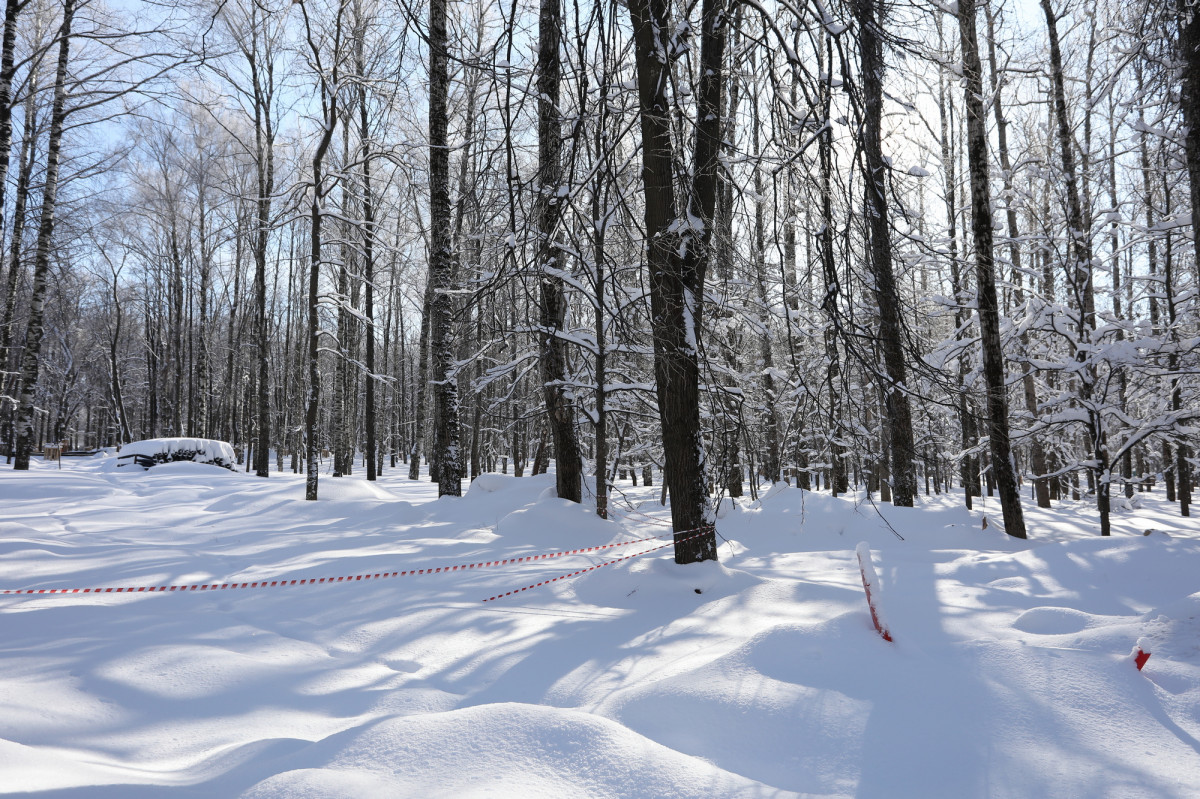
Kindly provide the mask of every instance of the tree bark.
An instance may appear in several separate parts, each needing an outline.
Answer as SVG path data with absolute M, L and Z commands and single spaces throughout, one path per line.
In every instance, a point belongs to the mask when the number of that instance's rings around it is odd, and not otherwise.
M 825 34 L 824 49 L 819 51 L 819 68 L 825 77 L 820 86 L 821 118 L 822 127 L 819 133 L 818 150 L 821 214 L 821 228 L 818 236 L 820 257 L 825 288 L 821 306 L 827 321 L 824 342 L 827 361 L 827 388 L 829 407 L 827 425 L 827 437 L 829 441 L 830 470 L 827 481 L 832 496 L 848 492 L 849 483 L 845 460 L 845 448 L 841 441 L 841 392 L 838 385 L 841 375 L 840 357 L 837 343 L 839 326 L 838 307 L 839 284 L 834 251 L 833 211 L 832 200 L 833 153 L 831 109 L 833 64 L 832 36 Z
M 366 479 L 374 482 L 377 478 L 377 441 L 375 319 L 374 286 L 374 243 L 376 227 L 374 198 L 372 187 L 370 133 L 366 85 L 360 87 L 359 104 L 359 121 L 360 157 L 362 161 L 363 250 L 364 302 L 365 326 L 365 361 L 366 375 L 364 397 L 365 408 L 364 415 L 366 459 Z M 357 41 L 356 64 L 359 75 L 363 76 L 366 70 L 361 33 Z
M 58 32 L 59 47 L 45 169 L 42 206 L 35 254 L 34 273 L 24 350 L 22 356 L 14 431 L 16 443 L 14 470 L 28 470 L 34 442 L 33 416 L 35 395 L 39 378 L 40 352 L 44 328 L 45 298 L 47 289 L 59 178 L 61 145 L 66 115 L 66 85 L 73 18 L 76 6 L 75 0 L 64 0 L 62 21 Z
M 1096 324 L 1092 272 L 1092 254 L 1079 194 L 1072 139 L 1066 108 L 1063 67 L 1056 17 L 1048 0 L 1040 1 L 1046 19 L 1050 46 L 1051 75 L 1055 122 L 1060 146 L 1067 199 L 1068 240 L 1070 257 L 1073 268 L 1070 273 L 1079 313 L 1075 359 L 1084 367 L 1079 370 L 1079 399 L 1088 416 L 1088 432 L 1092 449 L 1092 464 L 1088 469 L 1095 482 L 1102 537 L 1110 535 L 1110 489 L 1107 447 L 1102 418 L 1093 400 L 1093 391 L 1096 378 L 1094 365 L 1089 362 L 1092 339 Z
M 1179 43 L 1183 65 L 1183 77 L 1180 101 L 1184 119 L 1184 145 L 1189 181 L 1193 238 L 1193 263 L 1198 280 L 1200 277 L 1200 215 L 1200 11 L 1194 2 L 1176 0 L 1180 31 Z M 1181 516 L 1190 515 L 1190 464 L 1187 458 L 1189 447 L 1186 439 L 1181 438 L 1177 448 L 1177 477 Z M 1183 408 L 1181 377 L 1175 377 L 1172 392 L 1172 408 L 1177 411 Z M 1172 294 L 1169 283 L 1167 293 Z
M 312 193 L 309 211 L 310 238 L 307 329 L 307 373 L 308 385 L 305 418 L 306 460 L 306 501 L 318 500 L 320 444 L 317 439 L 320 403 L 319 338 L 319 282 L 322 257 L 322 233 L 323 211 L 326 196 L 324 162 L 335 132 L 339 115 L 337 90 L 339 77 L 336 60 L 331 75 L 318 74 L 322 129 L 311 162 Z M 306 7 L 300 2 L 300 8 L 303 14 L 309 46 L 319 67 L 319 49 L 313 38 Z
M 412 439 L 409 454 L 409 466 L 408 479 L 418 481 L 423 442 L 425 435 L 425 422 L 428 402 L 426 394 L 429 383 L 430 366 L 429 362 L 430 338 L 429 333 L 433 317 L 433 301 L 434 293 L 433 276 L 429 274 L 423 294 L 421 326 L 418 342 L 418 356 L 417 373 L 414 380 L 415 390 Z
M 995 279 L 993 227 L 987 156 L 987 136 L 983 103 L 982 68 L 976 32 L 976 0 L 959 0 L 960 37 L 963 51 L 973 234 L 976 261 L 977 299 L 985 380 L 987 384 L 988 429 L 992 474 L 999 492 L 1005 531 L 1015 538 L 1027 538 L 1010 440 L 1007 391 L 999 324 L 999 310 Z
M 450 292 L 453 286 L 453 259 L 451 233 L 451 207 L 449 190 L 448 112 L 447 107 L 449 83 L 446 0 L 430 0 L 429 15 L 430 77 L 429 105 L 430 173 L 430 252 L 429 279 L 433 286 L 430 327 L 432 372 L 431 383 L 434 388 L 436 412 L 436 453 L 438 464 L 438 496 L 461 496 L 462 457 L 460 447 L 459 402 L 457 379 L 453 369 L 453 310 Z
M 984 5 L 988 28 L 988 47 L 993 98 L 993 114 L 996 122 L 998 151 L 1003 178 L 1007 229 L 1009 240 L 1009 254 L 1015 285 L 1015 302 L 1019 305 L 1024 302 L 1022 258 L 1017 215 L 1013 200 L 1012 167 L 1009 154 L 1007 133 L 1008 123 L 1004 116 L 1001 95 L 1002 84 L 996 55 L 994 19 L 990 0 L 985 0 Z M 1030 444 L 1030 464 L 1034 482 L 1037 505 L 1042 508 L 1050 508 L 1049 480 L 1044 475 L 1048 472 L 1044 447 L 1039 437 L 1034 436 Z M 1022 393 L 1026 411 L 1034 423 L 1039 417 L 1037 394 L 1033 367 L 1026 363 L 1022 369 Z M 1028 335 L 1021 333 L 1022 347 L 1028 352 Z
M 260 98 L 259 77 L 255 69 L 256 156 L 258 196 L 256 200 L 257 222 L 254 246 L 255 276 L 254 283 L 258 381 L 257 416 L 258 439 L 255 454 L 255 472 L 258 477 L 269 477 L 269 455 L 271 440 L 270 407 L 270 380 L 269 365 L 270 357 L 266 300 L 266 262 L 270 228 L 270 216 L 274 183 L 274 131 L 271 115 L 271 94 L 267 93 Z
M 561 0 L 541 0 L 537 77 L 538 99 L 539 182 L 536 204 L 537 244 L 535 249 L 536 269 L 540 282 L 539 329 L 539 357 L 548 422 L 554 443 L 557 494 L 561 498 L 580 503 L 582 496 L 582 460 L 575 426 L 574 393 L 569 386 L 566 342 L 561 336 L 565 323 L 567 304 L 561 272 L 565 271 L 566 256 L 556 243 L 561 209 L 566 200 L 561 160 L 562 134 L 559 107 L 561 72 L 560 48 L 561 28 Z
M 14 205 L 14 210 L 4 297 L 3 315 L 0 319 L 0 372 L 10 373 L 15 366 L 13 328 L 19 276 L 22 270 L 22 250 L 33 161 L 33 144 L 37 137 L 37 116 L 34 102 L 35 92 L 29 91 L 26 96 L 22 143 Z M 14 428 L 15 408 L 9 403 L 5 403 L 3 434 L 6 442 L 6 463 L 10 463 L 15 453 Z M 15 385 L 16 381 L 7 374 L 0 381 L 0 390 L 7 394 L 10 385 Z M 36 73 L 27 80 L 31 86 L 37 85 Z
M 899 297 L 893 270 L 885 176 L 886 168 L 881 148 L 883 100 L 882 82 L 884 67 L 882 44 L 880 10 L 876 0 L 855 0 L 854 9 L 859 25 L 860 69 L 863 86 L 863 116 L 862 147 L 865 164 L 865 209 L 871 263 L 880 318 L 879 344 L 887 376 L 885 400 L 890 426 L 893 505 L 911 507 L 917 492 L 911 410 L 907 389 Z
M 700 423 L 699 384 L 699 343 L 702 327 L 703 289 L 714 225 L 722 103 L 724 46 L 727 37 L 724 0 L 702 0 L 697 114 L 690 185 L 685 185 L 683 214 L 677 205 L 674 180 L 675 150 L 671 135 L 672 102 L 668 98 L 673 43 L 669 37 L 670 0 L 630 0 L 629 9 L 633 26 L 642 141 L 642 158 L 645 199 L 644 217 L 654 342 L 657 398 L 665 455 L 665 485 L 670 493 L 676 563 L 686 563 L 717 558 L 714 515 L 708 501 L 705 470 L 706 458 Z

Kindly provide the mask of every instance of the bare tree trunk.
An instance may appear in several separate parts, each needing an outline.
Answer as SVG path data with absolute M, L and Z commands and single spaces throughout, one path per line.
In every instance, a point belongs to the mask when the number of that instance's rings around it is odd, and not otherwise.
M 1079 372 L 1079 396 L 1088 416 L 1088 432 L 1093 452 L 1089 472 L 1095 480 L 1101 531 L 1102 536 L 1110 535 L 1109 464 L 1102 418 L 1093 401 L 1093 392 L 1096 378 L 1094 365 L 1087 363 L 1096 322 L 1092 273 L 1092 254 L 1080 200 L 1071 133 L 1067 115 L 1062 60 L 1056 19 L 1049 0 L 1040 0 L 1046 18 L 1050 45 L 1051 74 L 1054 111 L 1067 195 L 1067 215 L 1069 246 L 1073 267 L 1071 274 L 1074 292 L 1079 305 L 1076 360 L 1085 366 Z
M 266 260 L 270 229 L 271 202 L 274 189 L 274 131 L 271 115 L 271 98 L 269 93 L 259 100 L 258 71 L 254 70 L 256 89 L 256 154 L 258 195 L 256 199 L 257 221 L 254 247 L 257 362 L 258 373 L 257 414 L 258 440 L 255 453 L 255 472 L 258 477 L 269 477 L 269 453 L 271 441 L 269 361 L 270 357 L 266 303 Z
M 893 271 L 885 175 L 886 167 L 881 148 L 883 100 L 882 82 L 884 67 L 882 44 L 880 10 L 876 0 L 855 0 L 854 10 L 859 24 L 861 75 L 863 86 L 863 126 L 862 145 L 865 164 L 865 199 L 870 256 L 880 317 L 879 343 L 887 375 L 885 399 L 890 426 L 893 505 L 912 507 L 917 491 L 911 411 L 907 388 L 899 296 Z
M 988 430 L 991 459 L 991 473 L 1000 492 L 1000 500 L 1006 533 L 1017 538 L 1027 538 L 1010 441 L 1007 392 L 999 325 L 999 311 L 995 280 L 993 228 L 987 157 L 987 136 L 982 95 L 982 67 L 978 49 L 975 0 L 959 0 L 960 37 L 963 51 L 972 211 L 972 222 L 975 251 L 978 307 L 985 379 L 987 383 Z
M 431 274 L 427 279 L 423 300 L 417 372 L 415 379 L 414 426 L 411 444 L 408 479 L 413 480 L 419 479 L 419 472 L 423 442 L 425 434 L 425 422 L 427 401 L 426 388 L 429 383 L 429 333 L 433 317 L 433 303 L 434 291 L 433 278 Z
M 374 282 L 374 242 L 376 226 L 374 201 L 371 178 L 371 158 L 369 118 L 366 87 L 360 88 L 359 103 L 359 119 L 360 157 L 362 161 L 363 221 L 363 257 L 365 332 L 365 366 L 366 370 L 364 423 L 366 436 L 366 480 L 373 481 L 377 480 L 377 422 L 375 389 L 376 377 Z M 365 74 L 362 33 L 356 43 L 356 67 L 360 76 Z
M 594 461 L 596 508 L 597 515 L 603 519 L 608 519 L 609 476 L 608 415 L 606 406 L 607 400 L 607 341 L 608 313 L 605 297 L 606 267 L 605 236 L 611 210 L 607 206 L 607 186 L 611 184 L 611 175 L 600 165 L 606 161 L 605 130 L 607 115 L 605 103 L 601 103 L 597 111 L 599 118 L 596 123 L 593 142 L 596 179 L 592 189 L 592 218 L 595 222 L 592 254 L 595 277 L 595 326 L 596 352 L 594 368 L 596 381 L 594 434 L 596 448 Z M 601 87 L 601 97 L 608 88 L 607 57 L 603 61 L 606 70 Z M 600 45 L 607 51 L 607 39 Z
M 21 367 L 20 384 L 14 428 L 16 447 L 14 470 L 28 470 L 34 441 L 33 416 L 35 395 L 39 378 L 40 354 L 44 325 L 45 301 L 51 256 L 50 251 L 55 224 L 55 213 L 59 176 L 61 143 L 66 115 L 66 81 L 69 62 L 72 24 L 76 5 L 74 0 L 64 0 L 62 21 L 58 32 L 59 44 L 47 153 L 42 205 L 36 249 L 30 309 Z
M 12 121 L 12 85 L 16 70 L 14 58 L 18 16 L 30 0 L 6 0 L 3 32 L 0 47 L 0 231 L 4 225 L 3 213 L 6 208 L 7 177 L 11 158 Z M 26 89 L 31 97 L 35 93 L 36 81 L 30 80 Z
M 1185 132 L 1184 145 L 1189 181 L 1193 238 L 1193 262 L 1198 280 L 1200 277 L 1200 11 L 1194 2 L 1176 0 L 1180 31 L 1179 47 L 1183 63 L 1183 83 L 1180 100 Z M 1187 458 L 1189 447 L 1185 438 L 1181 438 L 1177 448 L 1177 478 L 1181 515 L 1189 516 L 1191 474 Z M 1172 409 L 1178 411 L 1182 409 L 1182 378 L 1175 376 L 1172 391 Z M 1167 289 L 1172 316 L 1174 312 L 1173 292 L 1168 282 Z M 1178 356 L 1173 357 L 1173 369 L 1178 369 Z
M 310 220 L 310 238 L 307 331 L 307 359 L 308 385 L 305 420 L 306 458 L 306 501 L 318 500 L 319 466 L 320 449 L 317 434 L 320 403 L 319 332 L 319 281 L 322 258 L 322 233 L 323 209 L 327 192 L 323 167 L 325 158 L 333 139 L 339 115 L 338 98 L 339 68 L 335 57 L 331 75 L 317 74 L 322 125 L 321 134 L 311 160 L 312 195 L 309 212 Z M 301 3 L 308 44 L 318 69 L 321 64 L 320 49 L 313 38 L 306 7 Z
M 30 90 L 26 96 L 23 134 L 14 206 L 14 211 L 3 307 L 3 315 L 0 319 L 0 372 L 6 373 L 0 381 L 0 391 L 9 394 L 9 386 L 16 383 L 9 376 L 15 365 L 13 329 L 19 276 L 22 270 L 22 249 L 26 218 L 26 213 L 33 163 L 33 144 L 37 136 L 37 116 L 34 101 L 36 92 Z M 15 408 L 11 403 L 5 403 L 3 434 L 7 443 L 6 463 L 10 463 L 15 453 L 14 426 Z M 31 87 L 37 83 L 36 72 L 27 79 Z
M 644 217 L 654 342 L 657 395 L 665 455 L 664 485 L 670 492 L 677 564 L 717 558 L 714 516 L 708 501 L 705 469 L 706 459 L 700 424 L 699 387 L 699 346 L 703 310 L 702 295 L 714 223 L 721 121 L 724 55 L 727 25 L 724 0 L 702 0 L 697 114 L 690 186 L 685 186 L 683 214 L 677 205 L 674 178 L 676 166 L 671 131 L 672 100 L 668 98 L 671 44 L 669 36 L 670 0 L 630 0 L 629 9 L 633 26 L 642 137 L 642 156 L 645 197 Z
M 759 344 L 763 398 L 762 417 L 766 440 L 763 467 L 773 485 L 781 479 L 781 438 L 777 391 L 774 371 L 770 309 L 767 288 L 765 218 L 765 187 L 760 164 L 756 163 L 753 174 L 753 183 L 755 195 L 752 254 L 755 271 L 754 279 L 760 307 L 759 314 L 762 328 Z M 751 94 L 751 135 L 753 154 L 761 158 L 759 102 L 758 92 Z M 755 71 L 755 59 L 750 60 L 750 69 Z
M 845 461 L 844 446 L 841 442 L 841 391 L 838 385 L 841 375 L 841 366 L 837 342 L 839 329 L 838 306 L 839 283 L 834 253 L 832 195 L 833 154 L 831 108 L 833 63 L 832 37 L 825 33 L 824 50 L 819 50 L 819 68 L 827 77 L 821 82 L 820 93 L 822 128 L 819 134 L 818 155 L 820 174 L 821 229 L 819 235 L 819 249 L 825 288 L 822 305 L 827 324 L 824 340 L 827 361 L 827 389 L 829 405 L 827 432 L 829 443 L 830 469 L 827 482 L 833 497 L 850 490 Z
M 462 454 L 460 450 L 459 399 L 456 375 L 453 370 L 453 310 L 450 292 L 453 284 L 453 259 L 451 235 L 451 207 L 449 189 L 449 169 L 447 97 L 449 86 L 446 0 L 430 0 L 429 15 L 430 77 L 429 105 L 430 171 L 430 251 L 429 280 L 433 286 L 430 327 L 432 369 L 431 382 L 434 387 L 437 422 L 436 449 L 438 472 L 439 495 L 461 496 Z
M 560 80 L 561 0 L 541 0 L 539 25 L 538 78 L 539 185 L 536 206 L 538 237 L 535 255 L 540 284 L 540 312 L 539 354 L 548 422 L 553 439 L 556 462 L 556 484 L 558 497 L 579 503 L 582 497 L 582 461 L 575 425 L 574 394 L 568 384 L 567 347 L 561 335 L 565 322 L 567 304 L 561 272 L 566 269 L 566 256 L 556 243 L 562 207 L 566 200 L 561 161 L 562 124 L 559 115 Z
M 1008 123 L 1003 114 L 1001 95 L 1002 88 L 995 48 L 995 30 L 991 0 L 985 0 L 984 5 L 988 28 L 988 45 L 993 101 L 993 110 L 997 131 L 998 151 L 1004 183 L 1006 218 L 1009 241 L 1009 253 L 1016 293 L 1014 301 L 1018 304 L 1024 303 L 1024 293 L 1021 287 L 1023 272 L 1017 215 L 1013 200 L 1012 167 L 1009 154 L 1007 134 Z M 1035 494 L 1038 507 L 1050 508 L 1049 480 L 1044 475 L 1048 472 L 1044 447 L 1040 438 L 1035 435 L 1030 443 L 1031 470 L 1034 474 Z M 1039 418 L 1037 393 L 1032 367 L 1027 364 L 1022 367 L 1022 394 L 1026 410 L 1033 422 Z M 1028 352 L 1028 335 L 1022 332 L 1021 339 L 1023 347 Z

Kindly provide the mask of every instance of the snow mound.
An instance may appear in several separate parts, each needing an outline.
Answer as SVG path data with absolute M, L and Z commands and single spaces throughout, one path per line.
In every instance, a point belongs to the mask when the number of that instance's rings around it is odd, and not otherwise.
M 489 472 L 478 475 L 470 484 L 467 495 L 493 493 L 508 488 L 513 488 L 521 478 L 504 474 Z
M 506 515 L 496 524 L 495 531 L 500 537 L 549 549 L 568 549 L 610 543 L 619 529 L 614 523 L 599 518 L 592 507 L 562 499 L 552 495 L 537 500 L 527 507 L 516 510 Z M 548 491 L 554 491 L 553 486 Z
M 1013 623 L 1014 628 L 1027 633 L 1043 635 L 1061 635 L 1079 632 L 1092 625 L 1093 616 L 1074 609 L 1062 607 L 1037 607 L 1023 612 Z
M 337 479 L 320 480 L 318 494 L 320 500 L 349 501 L 371 500 L 382 501 L 396 501 L 396 496 L 375 482 L 345 478 L 335 478 Z
M 777 797 L 793 795 L 723 770 L 702 759 L 680 753 L 644 737 L 615 722 L 580 711 L 516 703 L 498 703 L 443 713 L 389 718 L 364 731 L 321 764 L 277 774 L 259 783 L 242 795 L 246 799 L 318 798 L 389 799 L 393 797 L 453 798 L 519 796 L 529 799 L 602 799 L 606 797 L 661 799 L 701 797 Z M 303 750 L 294 757 L 298 762 L 313 763 Z

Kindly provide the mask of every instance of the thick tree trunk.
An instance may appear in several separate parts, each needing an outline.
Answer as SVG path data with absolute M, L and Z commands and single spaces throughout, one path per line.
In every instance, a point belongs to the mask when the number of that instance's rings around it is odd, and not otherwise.
M 76 6 L 75 0 L 64 0 L 62 21 L 58 32 L 59 44 L 50 127 L 47 145 L 46 167 L 43 180 L 43 199 L 35 254 L 34 273 L 24 350 L 22 356 L 14 431 L 16 446 L 14 470 L 28 470 L 34 442 L 33 416 L 35 395 L 39 379 L 40 353 L 44 327 L 45 299 L 50 268 L 52 239 L 55 227 L 55 214 L 59 177 L 61 144 L 66 116 L 66 84 L 70 53 L 71 30 Z
M 717 558 L 714 516 L 707 497 L 705 449 L 700 424 L 699 385 L 699 343 L 702 327 L 703 289 L 715 216 L 726 22 L 724 0 L 702 0 L 697 115 L 690 186 L 685 186 L 683 214 L 677 204 L 675 186 L 675 150 L 671 135 L 672 102 L 668 94 L 672 42 L 668 40 L 671 0 L 633 0 L 628 4 L 634 29 L 645 198 L 644 216 L 654 341 L 657 396 L 665 455 L 664 482 L 669 491 L 675 536 L 675 561 L 685 563 Z
M 566 256 L 556 243 L 561 209 L 566 200 L 561 161 L 562 135 L 559 105 L 561 73 L 560 49 L 561 27 L 561 0 L 541 0 L 537 80 L 538 96 L 539 178 L 536 214 L 538 241 L 535 249 L 536 271 L 540 280 L 540 304 L 539 357 L 548 422 L 554 442 L 557 494 L 561 498 L 579 503 L 582 497 L 582 460 L 575 426 L 574 393 L 568 384 L 569 374 L 566 342 L 561 336 L 567 312 L 567 302 L 561 273 L 566 269 Z
M 995 281 L 993 228 L 987 157 L 987 136 L 982 95 L 982 67 L 978 49 L 975 0 L 959 0 L 959 17 L 964 66 L 968 148 L 977 285 L 977 305 L 980 324 L 984 371 L 987 386 L 988 430 L 991 459 L 991 473 L 998 488 L 1006 533 L 1017 538 L 1027 538 L 1010 440 L 1007 391 L 999 325 L 999 309 Z
M 3 314 L 0 318 L 0 372 L 6 373 L 0 380 L 0 391 L 6 394 L 15 393 L 10 387 L 16 383 L 8 374 L 14 370 L 15 361 L 13 329 L 19 277 L 22 270 L 22 252 L 27 206 L 33 163 L 33 144 L 37 136 L 37 116 L 34 101 L 35 93 L 31 91 L 26 96 L 24 125 L 16 191 L 14 199 L 14 211 L 4 295 Z M 7 442 L 6 463 L 10 462 L 15 453 L 14 427 L 15 409 L 11 403 L 4 403 L 2 438 Z M 31 85 L 36 83 L 36 74 L 29 78 Z
M 908 392 L 899 296 L 893 270 L 885 176 L 886 166 L 881 149 L 883 101 L 882 83 L 884 67 L 882 44 L 880 10 L 876 0 L 856 0 L 854 10 L 859 24 L 860 68 L 863 91 L 863 119 L 862 146 L 865 165 L 865 199 L 870 257 L 880 318 L 879 343 L 887 376 L 885 399 L 890 425 L 893 505 L 911 507 L 917 492 L 915 465 L 916 457 Z
M 258 169 L 258 195 L 256 199 L 257 221 L 254 246 L 255 276 L 254 284 L 258 382 L 257 389 L 257 428 L 258 438 L 255 450 L 255 474 L 260 477 L 269 477 L 269 454 L 271 442 L 270 403 L 270 347 L 266 300 L 266 263 L 270 229 L 270 217 L 274 180 L 274 133 L 270 112 L 269 96 L 262 100 L 256 97 L 256 106 L 262 105 L 262 122 L 256 125 L 256 161 Z
M 429 102 L 430 178 L 430 215 L 431 219 L 429 279 L 433 286 L 430 327 L 432 369 L 431 383 L 434 387 L 436 412 L 436 455 L 438 463 L 439 496 L 461 496 L 462 454 L 460 450 L 459 397 L 456 376 L 453 371 L 453 310 L 450 292 L 453 287 L 453 259 L 451 235 L 451 207 L 449 191 L 448 113 L 447 106 L 449 85 L 446 0 L 431 0 L 429 8 L 430 81 Z

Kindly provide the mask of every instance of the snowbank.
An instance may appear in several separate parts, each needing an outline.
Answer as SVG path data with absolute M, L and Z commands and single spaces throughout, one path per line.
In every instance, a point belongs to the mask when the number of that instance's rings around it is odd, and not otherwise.
M 182 438 L 148 439 L 129 443 L 123 446 L 117 457 L 119 466 L 128 463 L 136 463 L 147 468 L 152 465 L 184 461 L 216 465 L 232 470 L 236 462 L 236 454 L 229 443 L 212 439 Z
M 133 481 L 97 463 L 79 461 L 59 470 L 36 463 L 30 472 L 0 471 L 0 590 L 272 581 L 421 570 L 406 576 L 241 590 L 0 596 L 0 793 L 36 792 L 45 799 L 155 797 L 465 797 L 532 798 L 791 797 L 882 799 L 1009 797 L 1193 799 L 1200 794 L 1200 543 L 1195 525 L 1153 493 L 1113 520 L 1113 537 L 1098 538 L 1093 508 L 1082 503 L 1026 509 L 1031 539 L 1019 542 L 980 526 L 980 515 L 997 516 L 996 501 L 983 498 L 967 513 L 959 496 L 930 497 L 911 510 L 781 487 L 727 507 L 718 525 L 721 561 L 677 566 L 669 546 L 588 572 L 596 564 L 657 547 L 660 541 L 537 560 L 529 556 L 668 534 L 657 488 L 628 490 L 613 500 L 614 522 L 553 496 L 553 477 L 480 476 L 462 498 L 436 498 L 437 486 L 389 469 L 372 485 L 355 476 L 320 481 L 325 502 L 304 502 L 304 475 L 272 473 L 269 481 L 181 461 Z M 873 630 L 854 550 L 858 540 L 870 545 L 895 642 L 888 644 Z M 1139 641 L 1152 656 L 1140 672 L 1126 655 Z M 480 600 L 540 582 L 541 586 L 491 602 Z

